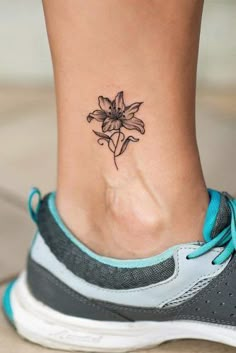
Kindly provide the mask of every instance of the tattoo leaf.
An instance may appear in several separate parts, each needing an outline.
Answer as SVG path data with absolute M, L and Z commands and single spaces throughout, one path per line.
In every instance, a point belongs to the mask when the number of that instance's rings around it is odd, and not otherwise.
M 132 136 L 128 136 L 125 140 L 123 144 L 122 145 L 119 155 L 120 155 L 125 152 L 126 149 L 130 141 L 131 142 L 138 142 L 139 140 L 139 139 Z
M 115 145 L 113 140 L 112 140 L 111 136 L 108 135 L 102 132 L 98 132 L 93 130 L 93 132 L 100 138 L 96 141 L 101 145 L 105 144 L 102 142 L 105 141 L 109 144 L 108 145 L 109 149 L 114 153 L 115 149 Z
M 110 141 L 110 136 L 102 132 L 98 132 L 93 130 L 94 133 L 99 137 L 108 141 L 109 139 Z

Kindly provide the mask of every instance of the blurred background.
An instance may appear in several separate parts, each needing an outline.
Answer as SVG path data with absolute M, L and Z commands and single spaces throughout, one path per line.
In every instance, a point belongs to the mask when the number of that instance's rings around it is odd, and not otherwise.
M 0 284 L 5 282 L 22 267 L 27 249 L 33 234 L 34 226 L 27 216 L 26 203 L 29 188 L 33 185 L 39 186 L 45 193 L 55 187 L 56 171 L 56 117 L 53 87 L 52 68 L 41 2 L 40 0 L 0 0 Z M 205 0 L 199 58 L 197 101 L 197 129 L 200 153 L 207 184 L 211 187 L 226 190 L 236 195 L 236 35 L 236 0 Z M 24 352 L 28 343 L 24 343 L 14 336 L 15 347 L 9 345 L 13 335 L 0 316 L 0 340 L 6 348 L 3 352 Z M 225 348 L 221 350 L 212 344 L 210 350 L 202 343 L 200 352 L 226 352 Z M 8 257 L 13 248 L 17 256 Z M 29 352 L 42 351 L 35 348 Z M 188 352 L 188 344 L 183 349 Z M 176 352 L 175 348 L 167 352 Z

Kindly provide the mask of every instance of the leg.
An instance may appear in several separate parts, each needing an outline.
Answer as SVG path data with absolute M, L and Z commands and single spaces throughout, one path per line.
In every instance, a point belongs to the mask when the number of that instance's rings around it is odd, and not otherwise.
M 3 302 L 5 314 L 23 337 L 45 346 L 65 350 L 103 352 L 129 352 L 178 338 L 211 340 L 236 346 L 235 330 L 236 324 L 235 287 L 236 257 L 236 200 L 229 195 L 209 189 L 209 201 L 201 169 L 195 135 L 194 112 L 196 67 L 202 2 L 198 0 L 161 1 L 133 0 L 44 0 L 45 9 L 54 65 L 57 95 L 59 130 L 59 168 L 57 193 L 41 198 L 39 189 L 32 190 L 29 200 L 30 213 L 38 228 L 28 258 L 26 271 L 6 289 Z M 38 205 L 34 208 L 32 204 L 34 196 L 38 196 Z M 184 243 L 165 251 L 161 251 L 176 243 Z M 202 239 L 206 242 L 191 244 L 192 240 Z M 86 244 L 90 249 L 76 239 L 74 234 Z M 122 89 L 125 93 L 126 110 L 123 98 Z M 105 97 L 115 98 L 114 103 Z M 100 108 L 96 105 L 99 96 Z
M 144 257 L 158 253 L 175 244 L 201 239 L 203 222 L 208 202 L 208 197 L 201 168 L 195 133 L 195 97 L 196 73 L 202 6 L 202 0 L 161 1 L 107 0 L 100 1 L 92 0 L 43 0 L 54 69 L 58 112 L 58 130 L 59 140 L 57 206 L 64 221 L 78 237 L 82 241 L 97 253 L 119 258 Z M 136 117 L 145 123 L 145 134 L 142 122 L 135 120 L 132 126 L 126 121 L 120 131 L 139 140 L 130 141 L 125 152 L 114 160 L 114 146 L 109 149 L 106 140 L 101 147 L 96 141 L 100 138 L 91 130 L 105 133 L 109 136 L 114 133 L 114 144 L 116 145 L 121 122 L 102 121 L 102 116 L 87 115 L 99 108 L 97 100 L 99 96 L 114 98 L 119 91 L 123 91 L 126 105 L 136 102 L 144 102 L 134 107 Z M 108 101 L 100 99 L 100 105 L 109 112 L 109 107 L 104 107 Z

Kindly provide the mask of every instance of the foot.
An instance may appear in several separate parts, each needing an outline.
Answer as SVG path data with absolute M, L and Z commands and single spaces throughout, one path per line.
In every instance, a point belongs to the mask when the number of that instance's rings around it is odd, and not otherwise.
M 123 352 L 153 346 L 172 339 L 190 338 L 211 340 L 236 346 L 235 330 L 236 326 L 236 286 L 235 282 L 236 268 L 235 250 L 236 246 L 236 201 L 227 194 L 209 190 L 210 200 L 203 230 L 204 242 L 185 243 L 173 247 L 159 255 L 143 259 L 131 260 L 119 260 L 97 255 L 77 240 L 62 221 L 57 211 L 55 203 L 55 194 L 51 194 L 41 200 L 36 211 L 30 207 L 32 217 L 36 221 L 38 229 L 29 254 L 27 268 L 14 283 L 10 284 L 6 290 L 3 302 L 4 311 L 21 336 L 29 340 L 48 347 L 79 351 L 114 352 Z

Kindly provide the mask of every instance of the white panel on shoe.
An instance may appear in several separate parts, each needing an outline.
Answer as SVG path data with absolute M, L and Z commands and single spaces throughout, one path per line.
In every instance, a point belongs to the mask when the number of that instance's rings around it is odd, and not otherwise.
M 145 287 L 125 290 L 118 290 L 103 288 L 97 286 L 89 283 L 75 275 L 60 262 L 51 251 L 40 234 L 38 234 L 31 251 L 31 255 L 32 259 L 46 269 L 72 289 L 87 297 L 119 304 L 144 307 L 161 307 L 189 290 L 198 282 L 206 278 L 212 278 L 222 272 L 227 265 L 228 261 L 221 265 L 213 265 L 212 262 L 215 258 L 222 250 L 222 248 L 216 248 L 204 255 L 195 259 L 189 260 L 185 257 L 199 246 L 190 244 L 180 245 L 174 253 L 175 265 L 175 272 L 170 278 L 162 282 Z

